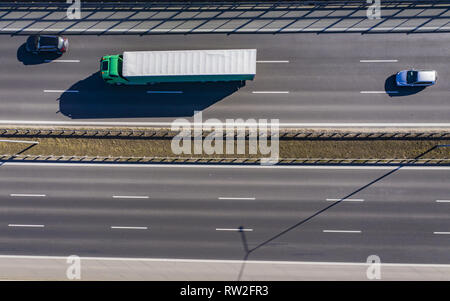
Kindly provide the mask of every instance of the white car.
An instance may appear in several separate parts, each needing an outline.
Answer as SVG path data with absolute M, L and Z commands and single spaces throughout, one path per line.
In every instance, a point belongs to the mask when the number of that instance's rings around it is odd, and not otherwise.
M 419 86 L 430 86 L 435 84 L 437 79 L 437 75 L 436 71 L 429 71 L 409 70 L 404 70 L 397 73 L 396 78 L 396 82 L 397 86 L 408 86 L 412 87 Z

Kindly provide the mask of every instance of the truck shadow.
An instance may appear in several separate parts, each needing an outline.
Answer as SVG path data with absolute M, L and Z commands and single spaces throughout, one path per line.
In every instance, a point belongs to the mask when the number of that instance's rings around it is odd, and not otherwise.
M 74 119 L 111 118 L 167 117 L 186 117 L 193 116 L 194 111 L 200 111 L 225 98 L 238 90 L 244 84 L 240 82 L 200 83 L 168 83 L 143 86 L 112 86 L 104 83 L 98 71 L 87 78 L 76 83 L 60 96 L 59 101 L 60 112 L 64 115 Z M 147 91 L 154 91 L 157 93 L 147 93 Z

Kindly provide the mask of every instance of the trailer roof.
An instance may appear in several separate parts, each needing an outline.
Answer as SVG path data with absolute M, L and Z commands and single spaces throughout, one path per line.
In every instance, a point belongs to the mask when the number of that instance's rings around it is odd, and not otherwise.
M 256 74 L 256 49 L 232 49 L 230 50 L 195 50 L 173 51 L 148 51 L 124 52 L 123 57 L 124 61 L 123 66 L 123 75 L 126 77 L 141 76 L 167 76 L 200 75 L 211 75 Z

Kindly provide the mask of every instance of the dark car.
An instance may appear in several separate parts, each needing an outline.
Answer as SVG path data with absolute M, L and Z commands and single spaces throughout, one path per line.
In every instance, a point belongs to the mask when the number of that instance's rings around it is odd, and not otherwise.
M 55 52 L 60 54 L 66 52 L 68 48 L 69 43 L 67 38 L 61 36 L 43 35 L 33 35 L 28 38 L 26 44 L 26 50 L 36 54 L 42 52 Z

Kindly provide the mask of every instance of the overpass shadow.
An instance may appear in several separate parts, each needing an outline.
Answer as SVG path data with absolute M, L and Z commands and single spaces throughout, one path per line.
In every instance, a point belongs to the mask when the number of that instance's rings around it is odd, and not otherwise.
M 21 62 L 25 65 L 34 65 L 38 64 L 47 63 L 60 57 L 61 55 L 62 54 L 53 53 L 49 53 L 33 54 L 26 51 L 26 45 L 24 42 L 17 50 L 17 60 Z
M 396 74 L 393 74 L 386 79 L 385 84 L 385 88 L 386 94 L 387 94 L 391 97 L 398 97 L 412 95 L 420 92 L 424 90 L 425 88 L 424 86 L 420 87 L 401 87 L 397 86 L 396 81 Z
M 74 84 L 60 96 L 59 101 L 60 112 L 64 115 L 74 119 L 111 118 L 167 117 L 186 117 L 193 116 L 195 111 L 201 111 L 234 93 L 245 84 L 240 82 L 200 83 L 168 83 L 143 86 L 112 86 L 104 83 L 98 71 L 90 76 Z M 173 93 L 147 93 L 147 91 L 171 92 Z

